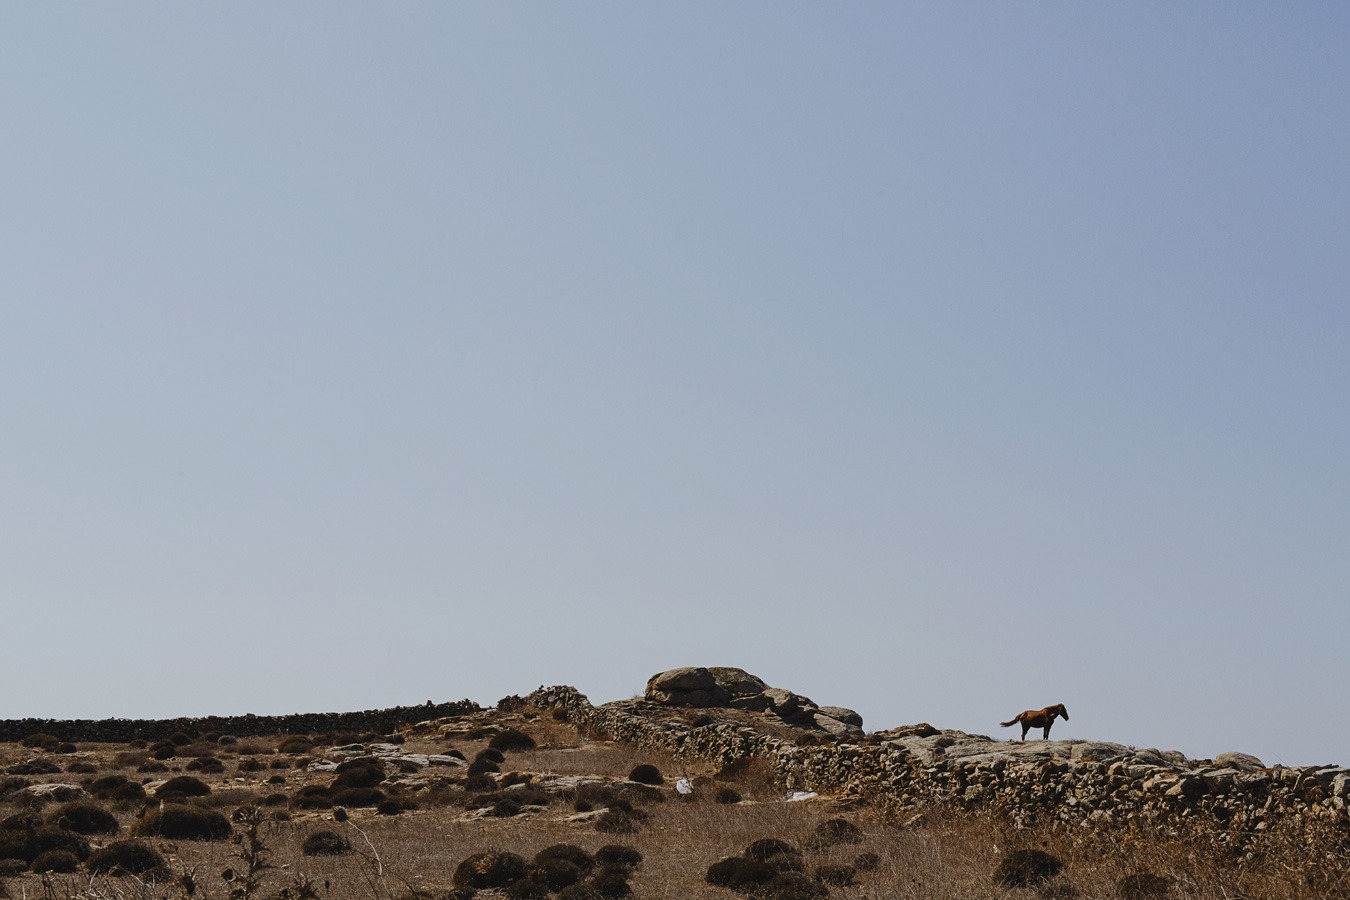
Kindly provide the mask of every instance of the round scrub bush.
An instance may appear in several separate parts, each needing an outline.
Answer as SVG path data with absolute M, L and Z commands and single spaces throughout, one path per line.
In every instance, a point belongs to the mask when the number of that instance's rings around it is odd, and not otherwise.
M 501 763 L 505 761 L 505 756 L 501 751 L 494 748 L 488 747 L 478 752 L 475 756 L 475 761 L 482 760 L 487 760 L 497 763 Z
M 1117 896 L 1123 900 L 1163 900 L 1170 896 L 1170 880 L 1166 877 L 1144 872 L 1132 874 L 1121 878 L 1116 885 Z
M 705 875 L 705 881 L 711 885 L 721 887 L 728 887 L 736 873 L 745 865 L 746 861 L 743 857 L 727 857 L 711 865 Z
M 1008 887 L 1032 887 L 1055 876 L 1062 868 L 1062 861 L 1045 852 L 1037 849 L 1019 849 L 1011 851 L 1000 861 L 993 874 L 994 883 Z
M 125 775 L 115 774 L 84 781 L 84 787 L 88 793 L 100 799 L 109 799 L 113 790 L 131 782 Z
M 534 867 L 535 873 L 533 877 L 543 882 L 551 891 L 556 892 L 561 890 L 580 881 L 584 874 L 583 870 L 574 863 L 562 858 L 548 858 L 541 861 L 536 860 Z
M 660 771 L 656 766 L 649 764 L 640 764 L 633 769 L 629 774 L 629 780 L 643 784 L 652 785 L 659 785 L 664 784 L 664 779 Z
M 154 848 L 140 841 L 134 840 L 116 841 L 95 852 L 89 857 L 87 865 L 90 872 L 96 874 L 110 873 L 115 875 L 126 874 L 140 876 L 164 869 L 164 860 Z
M 549 886 L 537 873 L 527 878 L 513 883 L 505 891 L 506 896 L 512 900 L 546 900 L 552 891 Z
M 306 856 L 317 856 L 340 855 L 350 852 L 351 848 L 347 840 L 335 831 L 328 829 L 324 829 L 313 832 L 306 837 L 302 845 L 302 853 Z
M 133 828 L 133 835 L 144 837 L 158 837 L 183 840 L 216 841 L 228 839 L 232 833 L 232 827 L 228 819 L 220 812 L 195 805 L 168 803 L 159 808 L 152 808 L 146 812 Z
M 625 811 L 611 807 L 595 819 L 595 827 L 597 831 L 609 834 L 635 834 L 639 829 L 641 821 L 645 818 L 645 814 L 637 811 Z
M 824 884 L 837 887 L 848 887 L 856 885 L 855 877 L 856 871 L 851 865 L 820 865 L 816 870 L 815 875 L 816 879 Z
M 512 817 L 520 813 L 522 808 L 520 804 L 510 799 L 502 799 L 495 802 L 492 806 L 488 808 L 485 814 L 487 816 L 497 818 L 507 818 Z
M 621 898 L 628 897 L 632 892 L 627 880 L 626 871 L 606 869 L 599 872 L 589 880 L 589 886 L 600 898 Z
M 52 850 L 62 850 L 69 851 L 82 861 L 89 857 L 91 850 L 89 842 L 79 835 L 63 829 L 50 826 L 44 826 L 36 830 L 33 835 L 34 839 L 35 855 Z
M 718 790 L 714 798 L 716 803 L 721 804 L 736 804 L 742 802 L 742 797 L 735 789 L 728 787 L 723 787 Z
M 815 836 L 820 843 L 828 845 L 837 844 L 853 844 L 860 843 L 863 837 L 861 831 L 854 823 L 842 818 L 833 818 L 822 822 L 815 828 Z
M 523 857 L 507 851 L 493 850 L 473 854 L 460 863 L 453 874 L 453 883 L 458 887 L 468 887 L 477 889 L 505 887 L 526 877 L 527 873 L 527 864 Z
M 53 752 L 64 743 L 61 739 L 53 735 L 45 733 L 35 733 L 23 738 L 20 742 L 21 745 L 28 748 L 39 749 L 49 752 Z
M 284 739 L 279 745 L 277 749 L 277 753 L 284 753 L 290 755 L 299 755 L 308 753 L 313 749 L 313 745 L 307 738 L 296 736 Z
M 194 772 L 201 772 L 205 774 L 222 774 L 225 770 L 224 764 L 218 758 L 210 756 L 204 756 L 192 760 L 186 767 L 187 771 Z
M 60 767 L 49 760 L 43 759 L 36 759 L 10 766 L 6 771 L 9 775 L 43 775 L 56 774 L 61 771 Z
M 496 782 L 487 774 L 478 774 L 470 777 L 465 780 L 462 785 L 465 791 L 473 793 L 489 792 L 496 790 Z
M 523 751 L 534 749 L 537 745 L 534 739 L 524 732 L 514 729 L 508 729 L 493 737 L 489 742 L 488 747 L 503 753 Z
M 761 886 L 772 880 L 780 874 L 773 868 L 764 863 L 753 860 L 744 859 L 738 869 L 733 873 L 727 886 L 735 891 L 745 893 L 752 893 Z
M 613 844 L 604 846 L 597 850 L 594 856 L 596 864 L 609 868 L 623 868 L 634 869 L 640 866 L 643 860 L 642 854 L 634 848 L 624 845 Z
M 66 874 L 75 872 L 79 865 L 79 860 L 71 851 L 58 849 L 45 851 L 36 857 L 31 866 L 31 870 L 36 873 L 59 873 Z
M 859 872 L 869 872 L 876 871 L 880 865 L 880 856 L 874 852 L 867 851 L 862 853 L 858 854 L 853 863 L 855 870 Z
M 562 889 L 555 894 L 557 900 L 600 900 L 599 895 L 587 885 L 583 883 L 579 883 Z
M 161 797 L 167 794 L 176 794 L 186 797 L 208 796 L 211 792 L 210 787 L 197 777 L 184 775 L 172 778 L 162 784 L 155 792 L 155 797 Z
M 298 809 L 320 809 L 329 808 L 333 805 L 329 790 L 321 785 L 306 785 L 298 790 L 293 799 L 292 804 Z
M 384 781 L 386 774 L 384 764 L 373 758 L 365 757 L 344 762 L 337 767 L 337 776 L 331 786 L 333 790 L 348 788 L 372 788 Z
M 0 878 L 15 877 L 23 874 L 28 868 L 28 863 L 21 859 L 4 857 L 0 857 Z
M 822 884 L 796 872 L 782 872 L 756 890 L 755 897 L 765 900 L 821 900 L 829 896 L 829 889 Z
M 800 855 L 800 851 L 792 845 L 782 840 L 771 838 L 762 838 L 751 843 L 746 849 L 744 856 L 748 859 L 761 862 L 779 854 L 785 854 Z
M 802 872 L 804 868 L 804 861 L 800 855 L 792 853 L 777 853 L 762 861 L 779 872 Z
M 23 863 L 25 868 L 39 853 L 35 840 L 29 834 L 18 832 L 5 832 L 0 834 L 0 859 L 14 859 L 19 860 Z
M 566 861 L 576 866 L 583 871 L 588 871 L 594 866 L 595 860 L 590 854 L 579 846 L 563 843 L 552 845 L 541 850 L 534 856 L 534 864 L 541 865 L 550 860 L 557 859 Z
M 83 835 L 113 835 L 119 830 L 120 826 L 115 816 L 98 804 L 86 801 L 78 801 L 60 806 L 47 817 L 47 824 L 65 828 Z
M 499 773 L 500 771 L 498 764 L 488 759 L 479 759 L 471 763 L 466 772 L 470 777 L 492 773 Z
M 130 805 L 138 803 L 146 798 L 145 788 L 141 784 L 134 782 L 129 782 L 113 789 L 109 794 L 107 799 L 112 803 Z
M 386 799 L 384 792 L 377 788 L 369 787 L 352 787 L 335 791 L 331 796 L 331 803 L 353 808 L 376 807 Z

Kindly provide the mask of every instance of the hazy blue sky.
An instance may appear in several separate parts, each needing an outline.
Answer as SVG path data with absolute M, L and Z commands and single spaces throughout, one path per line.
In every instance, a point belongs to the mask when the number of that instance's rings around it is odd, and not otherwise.
M 1023 709 L 1064 701 L 1073 715 L 1055 734 L 1178 749 L 1199 757 L 1236 749 L 1285 763 L 1350 762 L 1350 719 L 1344 711 L 1350 629 L 1350 11 L 1342 4 L 1007 3 L 327 4 L 8 4 L 0 8 L 0 593 L 4 605 L 0 716 L 133 716 L 354 709 L 466 697 L 486 703 L 545 684 L 573 683 L 598 702 L 638 693 L 650 673 L 681 664 L 738 665 L 823 703 L 855 706 L 874 729 L 918 721 L 1006 736 L 996 723 Z

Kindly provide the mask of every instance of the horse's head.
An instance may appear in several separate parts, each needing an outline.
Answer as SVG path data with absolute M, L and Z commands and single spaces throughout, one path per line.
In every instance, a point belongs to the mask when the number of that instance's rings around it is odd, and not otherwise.
M 1057 704 L 1049 708 L 1049 711 L 1054 714 L 1057 714 L 1066 721 L 1070 719 L 1064 704 Z

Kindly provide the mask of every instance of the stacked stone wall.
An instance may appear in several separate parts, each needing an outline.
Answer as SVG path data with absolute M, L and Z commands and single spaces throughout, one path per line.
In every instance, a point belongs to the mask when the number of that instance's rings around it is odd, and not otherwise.
M 561 686 L 537 690 L 525 699 L 531 706 L 563 710 L 570 722 L 603 738 L 720 767 L 752 757 L 768 764 L 787 789 L 864 798 L 896 815 L 934 807 L 996 811 L 1018 825 L 1049 821 L 1088 828 L 1147 827 L 1153 834 L 1182 835 L 1201 830 L 1238 845 L 1275 827 L 1319 828 L 1350 837 L 1350 769 L 1334 766 L 1264 767 L 1250 757 L 1233 762 L 1186 759 L 1182 754 L 1085 741 L 997 741 L 984 736 L 925 728 L 887 740 L 885 734 L 856 742 L 808 747 L 740 725 L 724 723 L 698 727 L 642 715 L 640 702 L 626 701 L 595 707 L 573 687 Z
M 466 699 L 461 701 L 342 713 L 316 713 L 262 716 L 254 715 L 190 717 L 155 719 L 58 720 L 33 718 L 0 720 L 0 742 L 16 742 L 34 734 L 49 734 L 67 742 L 97 742 L 118 743 L 138 739 L 153 741 L 180 732 L 193 736 L 213 732 L 241 737 L 283 734 L 364 733 L 435 718 L 456 717 L 481 710 L 479 705 Z

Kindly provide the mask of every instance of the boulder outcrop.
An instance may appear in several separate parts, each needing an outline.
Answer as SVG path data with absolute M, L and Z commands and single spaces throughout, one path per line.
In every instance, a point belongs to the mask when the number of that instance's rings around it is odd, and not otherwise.
M 862 717 L 855 710 L 834 706 L 819 706 L 808 698 L 788 690 L 769 686 L 764 680 L 736 667 L 683 667 L 658 673 L 649 679 L 644 695 L 646 701 L 675 707 L 732 708 L 746 711 L 771 713 L 784 723 L 794 727 L 825 732 L 836 737 L 857 738 L 862 736 Z

